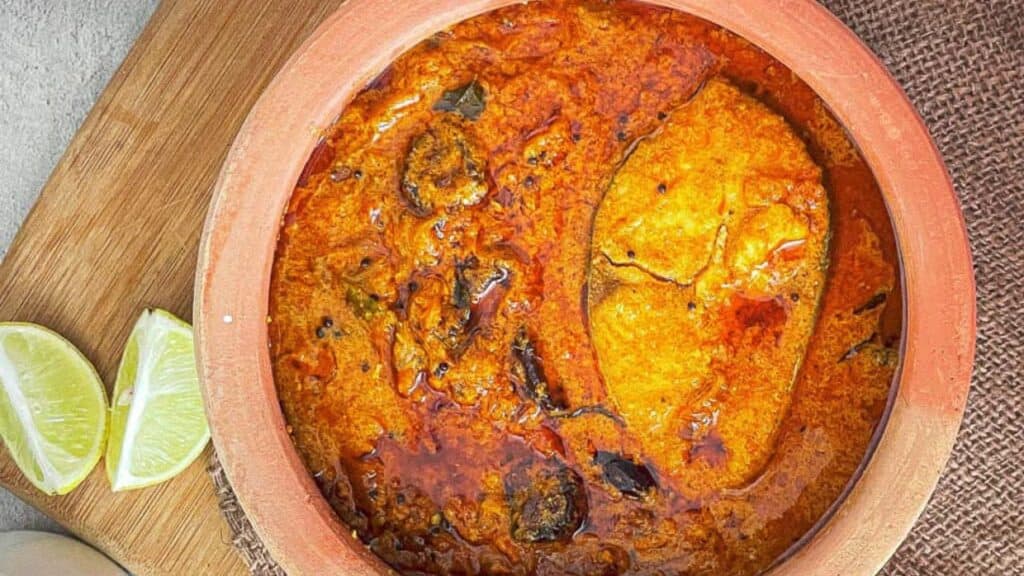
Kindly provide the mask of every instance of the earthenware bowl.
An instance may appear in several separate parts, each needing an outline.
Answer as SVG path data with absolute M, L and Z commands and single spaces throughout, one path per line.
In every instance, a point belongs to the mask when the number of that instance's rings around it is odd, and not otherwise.
M 318 138 L 358 90 L 403 51 L 442 28 L 515 0 L 350 0 L 315 32 L 286 64 L 252 110 L 227 157 L 209 214 L 199 259 L 195 307 L 197 345 L 207 409 L 216 449 L 243 507 L 265 545 L 291 576 L 333 574 L 384 574 L 388 568 L 360 544 L 332 512 L 300 460 L 286 432 L 271 373 L 267 332 L 268 286 L 281 216 L 298 177 Z M 877 572 L 898 546 L 927 502 L 953 445 L 968 392 L 975 341 L 975 291 L 968 242 L 961 213 L 944 165 L 918 115 L 887 71 L 847 28 L 812 0 L 659 0 L 655 2 L 707 19 L 752 41 L 789 67 L 815 89 L 851 134 L 875 173 L 889 207 L 902 258 L 905 307 L 905 338 L 898 387 L 884 431 L 877 436 L 874 454 L 833 514 L 771 573 L 778 575 L 865 575 Z

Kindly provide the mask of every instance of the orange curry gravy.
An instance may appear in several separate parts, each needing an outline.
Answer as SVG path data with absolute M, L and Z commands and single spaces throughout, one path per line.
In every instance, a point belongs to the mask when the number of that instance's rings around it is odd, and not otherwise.
M 901 316 L 895 244 L 881 196 L 867 166 L 815 94 L 781 64 L 738 37 L 689 15 L 632 3 L 571 0 L 512 6 L 463 22 L 407 51 L 355 98 L 313 153 L 285 215 L 271 290 L 272 361 L 281 403 L 297 449 L 335 511 L 374 552 L 396 569 L 407 574 L 753 574 L 765 569 L 820 520 L 855 474 L 884 411 L 896 365 Z

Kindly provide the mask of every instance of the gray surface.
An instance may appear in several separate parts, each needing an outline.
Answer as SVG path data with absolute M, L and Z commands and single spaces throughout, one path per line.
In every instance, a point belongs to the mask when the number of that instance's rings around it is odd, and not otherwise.
M 4 255 L 18 228 L 70 140 L 156 6 L 158 0 L 0 0 L 0 187 L 0 258 Z M 0 532 L 15 529 L 59 530 L 58 526 L 4 490 L 0 488 Z

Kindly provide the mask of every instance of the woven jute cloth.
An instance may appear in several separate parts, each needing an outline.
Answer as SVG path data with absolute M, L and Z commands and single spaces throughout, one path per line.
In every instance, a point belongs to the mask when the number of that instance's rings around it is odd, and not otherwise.
M 854 30 L 888 66 L 923 116 L 949 168 L 964 211 L 971 240 L 979 298 L 977 361 L 965 419 L 952 458 L 926 511 L 882 574 L 901 576 L 983 576 L 1024 575 L 1024 313 L 1024 0 L 826 0 L 822 3 Z M 241 509 L 219 464 L 214 460 L 210 468 L 237 547 L 255 575 L 283 575 L 261 544 Z

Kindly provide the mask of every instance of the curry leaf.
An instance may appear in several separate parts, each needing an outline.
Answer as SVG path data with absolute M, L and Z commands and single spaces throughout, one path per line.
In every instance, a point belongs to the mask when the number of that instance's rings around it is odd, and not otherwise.
M 625 495 L 632 498 L 641 498 L 652 489 L 657 487 L 657 481 L 647 466 L 638 463 L 614 453 L 603 451 L 596 451 L 594 458 L 594 462 L 602 467 L 604 479 Z
M 476 79 L 469 83 L 453 90 L 445 91 L 441 99 L 433 107 L 434 111 L 455 112 L 472 121 L 477 120 L 484 111 L 486 104 L 486 98 L 484 88 Z

